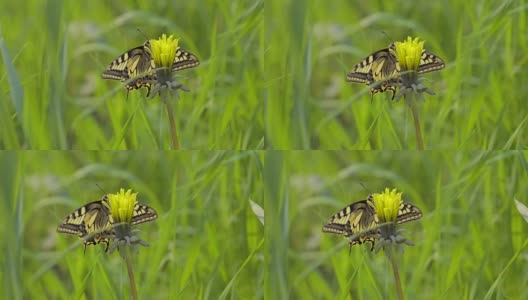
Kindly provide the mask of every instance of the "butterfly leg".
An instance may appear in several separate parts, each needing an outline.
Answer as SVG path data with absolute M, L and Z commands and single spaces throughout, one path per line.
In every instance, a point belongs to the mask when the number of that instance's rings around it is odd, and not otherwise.
M 372 252 L 374 249 L 374 241 L 372 240 L 367 240 L 366 242 L 370 243 L 370 251 Z
M 144 86 L 147 88 L 147 93 L 146 97 L 149 98 L 149 97 L 151 90 L 150 86 L 146 85 L 148 86 Z
M 104 240 L 100 242 L 103 243 L 106 245 L 105 248 L 105 252 L 108 252 L 109 246 L 109 240 L 107 239 Z

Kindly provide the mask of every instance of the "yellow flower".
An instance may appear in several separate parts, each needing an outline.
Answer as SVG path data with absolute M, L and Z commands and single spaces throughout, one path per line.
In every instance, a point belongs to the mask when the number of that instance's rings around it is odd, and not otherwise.
M 384 192 L 380 193 L 373 194 L 374 201 L 376 213 L 379 219 L 380 223 L 384 223 L 388 222 L 395 223 L 397 219 L 400 205 L 402 201 L 401 198 L 402 192 L 397 192 L 396 188 L 391 191 L 387 187 Z
M 168 38 L 165 33 L 158 39 L 150 39 L 150 49 L 154 63 L 157 68 L 161 67 L 164 68 L 170 73 L 174 62 L 177 49 L 179 48 L 178 43 L 179 39 L 175 39 L 171 34 Z
M 136 198 L 138 193 L 133 193 L 131 189 L 125 191 L 122 187 L 119 192 L 115 194 L 109 194 L 107 195 L 110 206 L 111 219 L 114 231 L 113 242 L 110 248 L 110 254 L 116 249 L 119 249 L 121 257 L 125 258 L 125 251 L 120 251 L 129 247 L 136 252 L 138 251 L 137 246 L 139 244 L 144 246 L 148 246 L 148 244 L 135 235 L 136 230 L 131 229 L 132 225 L 131 222 L 137 202 Z M 154 211 L 155 216 L 153 219 L 158 216 Z
M 122 188 L 121 188 L 119 193 L 113 194 L 109 194 L 108 197 L 110 204 L 110 209 L 114 224 L 125 223 L 129 224 L 131 221 L 136 203 L 137 193 L 132 193 L 132 190 L 130 189 L 126 191 Z
M 400 42 L 395 42 L 396 53 L 395 54 L 399 64 L 401 71 L 417 71 L 420 61 L 425 41 L 420 41 L 419 38 L 412 39 L 409 36 L 406 41 Z
M 153 91 L 149 94 L 153 97 L 158 94 L 160 94 L 162 89 L 165 88 L 175 90 L 177 96 L 177 90 L 181 89 L 185 91 L 189 91 L 188 88 L 172 78 L 172 74 L 175 58 L 179 48 L 179 39 L 172 36 L 174 35 L 167 36 L 165 33 L 159 39 L 152 39 L 148 41 L 149 46 L 147 48 L 152 57 L 153 66 L 156 72 L 156 78 L 153 84 Z

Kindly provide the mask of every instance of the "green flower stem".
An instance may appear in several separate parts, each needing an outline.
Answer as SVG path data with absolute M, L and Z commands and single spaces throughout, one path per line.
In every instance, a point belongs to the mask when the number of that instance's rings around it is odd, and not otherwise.
M 391 247 L 391 250 L 387 250 L 389 251 L 389 255 L 391 262 L 395 279 L 395 283 L 396 285 L 398 298 L 399 300 L 403 300 L 404 299 L 402 287 L 400 278 L 399 273 L 398 267 L 395 256 Z
M 162 100 L 165 104 L 166 106 L 169 119 L 171 134 L 172 142 L 172 146 L 173 150 L 177 150 L 179 149 L 179 145 L 177 133 L 175 123 L 173 108 L 170 100 L 168 99 L 166 90 L 165 92 L 164 90 L 162 93 Z
M 418 110 L 416 101 L 415 100 L 413 96 L 409 101 L 409 105 L 411 109 L 413 117 L 416 136 L 417 148 L 420 152 L 424 150 L 424 145 L 422 136 L 420 123 Z
M 125 254 L 125 260 L 127 265 L 127 269 L 129 278 L 132 295 L 132 299 L 137 300 L 138 300 L 138 297 L 136 285 L 134 275 L 131 259 L 129 253 Z

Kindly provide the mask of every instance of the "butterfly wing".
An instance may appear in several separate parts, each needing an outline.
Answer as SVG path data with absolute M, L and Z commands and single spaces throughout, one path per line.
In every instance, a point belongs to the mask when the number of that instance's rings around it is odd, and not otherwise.
M 396 222 L 398 224 L 400 224 L 408 222 L 419 219 L 421 218 L 423 214 L 419 208 L 409 203 L 403 202 L 399 205 L 399 210 Z
M 146 48 L 150 45 L 147 40 L 144 45 L 136 47 L 127 51 L 111 62 L 102 74 L 102 78 L 104 79 L 128 81 L 125 85 L 125 87 L 128 91 L 142 88 L 145 86 L 150 94 L 151 85 L 150 81 L 155 79 L 155 75 L 152 71 L 155 66 L 150 53 Z
M 185 69 L 192 68 L 198 66 L 200 62 L 196 56 L 189 52 L 180 48 L 179 47 L 176 51 L 174 62 L 172 69 L 172 71 L 177 71 Z
M 134 225 L 152 221 L 158 218 L 157 212 L 154 209 L 149 206 L 143 204 L 137 203 L 136 203 L 134 208 L 133 215 L 131 220 L 131 224 Z
M 90 245 L 96 245 L 100 243 L 106 244 L 105 253 L 108 249 L 110 240 L 110 236 L 114 235 L 111 215 L 109 211 L 109 205 L 108 201 L 102 200 L 102 208 L 98 210 L 93 209 L 87 212 L 85 218 L 85 229 L 88 236 L 84 239 L 84 249 L 86 252 L 86 247 Z
M 352 203 L 335 214 L 326 222 L 322 229 L 323 232 L 343 235 L 348 238 L 350 246 L 367 242 L 371 243 L 371 250 L 374 244 L 374 239 L 372 235 L 371 229 L 377 226 L 378 221 L 371 197 L 369 199 Z
M 151 70 L 152 66 L 151 54 L 145 50 L 145 46 L 143 45 L 129 50 L 118 57 L 109 64 L 102 74 L 103 79 L 119 80 L 123 81 L 140 76 L 145 73 Z
M 83 237 L 87 235 L 87 230 L 88 226 L 91 229 L 103 223 L 105 218 L 104 215 L 108 215 L 109 211 L 107 206 L 103 204 L 104 200 L 99 200 L 87 204 L 69 214 L 58 227 L 57 231 L 61 233 L 76 235 Z
M 106 243 L 106 249 L 108 249 L 109 240 L 107 236 L 113 234 L 108 202 L 106 196 L 101 200 L 95 201 L 87 204 L 69 214 L 58 227 L 57 232 L 76 235 L 84 239 L 84 250 L 89 245 L 95 245 L 99 243 Z
M 393 51 L 395 46 L 392 43 L 388 48 L 379 50 L 373 53 L 359 63 L 355 65 L 347 75 L 347 81 L 351 82 L 364 83 L 370 86 L 372 96 L 373 94 L 380 92 L 384 92 L 388 90 L 392 91 L 392 98 L 394 98 L 396 89 L 396 85 L 398 81 L 399 69 L 399 65 Z
M 394 44 L 391 44 L 388 49 L 384 49 L 389 53 L 384 53 L 384 56 L 377 59 L 373 61 L 372 66 L 372 74 L 373 82 L 370 83 L 371 93 L 373 95 L 379 92 L 392 91 L 392 99 L 394 99 L 396 91 L 397 84 L 399 83 L 399 75 L 400 71 L 399 64 L 394 54 L 395 48 Z
M 351 71 L 347 75 L 346 80 L 349 82 L 364 83 L 368 85 L 374 82 L 372 71 L 373 62 L 380 59 L 384 61 L 386 54 L 387 56 L 388 49 L 382 49 L 370 55 L 361 61 L 353 67 Z
M 434 54 L 430 52 L 423 50 L 421 55 L 420 62 L 417 72 L 419 74 L 440 70 L 444 68 L 445 64 L 441 58 Z

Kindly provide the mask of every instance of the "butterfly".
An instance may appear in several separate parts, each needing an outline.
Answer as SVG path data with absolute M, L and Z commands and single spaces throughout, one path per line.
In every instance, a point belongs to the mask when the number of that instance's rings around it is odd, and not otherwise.
M 366 243 L 367 242 L 371 244 L 371 252 L 373 249 L 376 236 L 379 234 L 379 227 L 380 223 L 375 210 L 375 206 L 373 196 L 369 195 L 367 199 L 350 204 L 332 216 L 323 227 L 322 231 L 326 233 L 339 234 L 349 239 L 350 250 L 353 245 Z M 404 223 L 422 218 L 422 213 L 419 208 L 411 204 L 405 202 L 401 202 L 399 208 L 396 224 Z
M 127 89 L 127 93 L 132 90 L 139 89 L 143 87 L 147 87 L 147 97 L 149 96 L 153 81 L 156 81 L 157 77 L 154 70 L 155 68 L 154 60 L 152 58 L 150 42 L 147 40 L 143 45 L 133 48 L 122 54 L 109 64 L 102 74 L 102 78 L 106 79 L 126 81 L 125 88 Z M 172 72 L 195 67 L 199 65 L 199 60 L 195 55 L 178 47 L 176 51 L 174 63 L 172 67 Z
M 375 93 L 388 91 L 389 89 L 392 93 L 392 100 L 395 97 L 396 89 L 400 83 L 399 74 L 400 76 L 400 67 L 396 55 L 396 47 L 394 43 L 391 43 L 388 48 L 379 50 L 371 54 L 353 67 L 351 71 L 347 75 L 346 79 L 348 82 L 365 83 L 370 87 L 372 98 Z M 445 67 L 443 60 L 436 55 L 423 49 L 421 55 L 419 65 L 417 71 L 418 74 L 426 73 L 439 70 Z
M 58 227 L 57 230 L 60 233 L 64 233 L 78 236 L 84 239 L 83 243 L 85 252 L 87 246 L 102 243 L 106 244 L 105 253 L 108 249 L 110 241 L 115 234 L 113 227 L 113 219 L 110 210 L 110 203 L 106 194 L 101 200 L 95 201 L 87 204 L 69 214 Z M 146 205 L 136 202 L 131 221 L 131 225 L 135 225 L 155 220 L 158 216 L 156 211 L 152 208 Z

